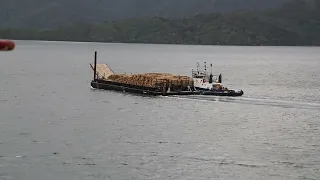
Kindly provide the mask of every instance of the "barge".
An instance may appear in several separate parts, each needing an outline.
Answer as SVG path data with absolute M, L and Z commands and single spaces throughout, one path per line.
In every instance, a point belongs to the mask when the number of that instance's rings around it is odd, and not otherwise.
M 244 91 L 240 90 L 241 91 L 230 90 L 222 86 L 222 75 L 217 76 L 213 76 L 211 71 L 210 75 L 206 71 L 206 66 L 204 71 L 200 70 L 199 63 L 196 71 L 192 71 L 192 77 L 184 76 L 179 76 L 166 73 L 150 73 L 129 75 L 125 74 L 115 74 L 107 64 L 97 64 L 97 53 L 95 50 L 94 60 L 94 64 L 89 64 L 93 70 L 94 74 L 93 80 L 91 82 L 91 87 L 94 89 L 100 89 L 139 94 L 143 95 L 158 96 L 185 95 L 196 95 L 219 96 L 242 96 Z M 213 77 L 217 77 L 217 79 L 213 81 Z

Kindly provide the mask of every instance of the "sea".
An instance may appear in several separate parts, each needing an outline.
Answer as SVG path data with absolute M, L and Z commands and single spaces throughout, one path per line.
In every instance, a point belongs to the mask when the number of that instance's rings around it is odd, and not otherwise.
M 15 50 L 8 52 L 0 52 L 0 180 L 166 180 L 236 180 L 320 180 L 320 47 L 269 47 L 177 45 L 129 44 L 77 42 L 17 41 Z M 94 59 L 94 51 L 97 51 L 98 63 L 106 63 L 117 73 L 164 72 L 191 76 L 191 70 L 204 63 L 212 64 L 214 74 L 222 74 L 224 86 L 245 91 L 242 97 L 206 97 L 198 96 L 148 97 L 109 91 L 91 89 L 90 84 L 93 77 L 93 72 L 90 66 Z

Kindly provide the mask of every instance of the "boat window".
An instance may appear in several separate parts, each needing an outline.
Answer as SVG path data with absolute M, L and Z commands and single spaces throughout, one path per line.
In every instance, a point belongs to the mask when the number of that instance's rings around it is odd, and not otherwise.
M 204 78 L 204 76 L 195 76 L 195 78 Z

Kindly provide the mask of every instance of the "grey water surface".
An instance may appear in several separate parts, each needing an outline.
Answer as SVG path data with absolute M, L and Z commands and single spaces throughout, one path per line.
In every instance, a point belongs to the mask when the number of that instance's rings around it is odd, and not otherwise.
M 320 47 L 253 47 L 158 45 L 84 43 L 27 41 L 16 41 L 16 50 L 9 52 L 0 52 L 0 180 L 50 180 L 109 179 L 116 180 L 139 179 L 189 179 L 200 180 L 204 179 L 245 180 L 250 179 L 269 180 L 320 179 Z M 245 94 L 241 97 L 203 97 L 199 96 L 181 97 L 157 97 L 153 98 L 91 89 L 90 82 L 93 76 L 89 63 L 93 62 L 93 53 L 97 49 L 99 63 L 107 63 L 114 71 L 123 73 L 152 72 L 166 72 L 184 75 L 190 75 L 197 62 L 213 63 L 214 74 L 222 73 L 224 85 L 232 89 L 242 89 Z

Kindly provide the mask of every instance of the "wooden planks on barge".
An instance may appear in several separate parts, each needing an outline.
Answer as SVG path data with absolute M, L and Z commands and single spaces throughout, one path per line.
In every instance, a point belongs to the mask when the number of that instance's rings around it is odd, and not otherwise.
M 97 64 L 96 71 L 98 78 L 99 79 L 107 79 L 109 76 L 114 74 L 114 73 L 109 67 L 107 64 Z M 93 70 L 94 70 L 94 66 L 90 64 Z

